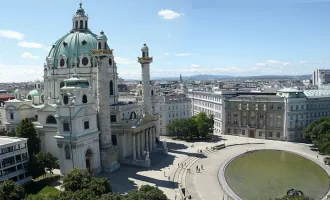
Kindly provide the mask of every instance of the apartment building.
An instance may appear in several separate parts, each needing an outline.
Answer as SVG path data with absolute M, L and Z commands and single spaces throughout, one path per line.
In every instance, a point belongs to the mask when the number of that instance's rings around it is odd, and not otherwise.
M 1 136 L 0 139 L 0 182 L 7 180 L 13 180 L 19 184 L 23 184 L 31 180 L 31 177 L 27 171 L 28 161 L 28 157 L 27 138 L 23 138 L 9 137 Z
M 234 97 L 226 99 L 224 108 L 225 114 L 225 127 L 224 125 L 225 134 L 234 135 L 244 137 L 280 140 L 285 140 L 284 120 L 285 116 L 284 98 L 277 96 L 274 94 L 266 95 L 261 93 L 261 94 L 238 95 Z
M 158 123 L 157 130 L 160 134 L 161 135 L 169 135 L 168 131 L 166 127 L 172 120 L 179 119 L 187 118 L 192 116 L 191 113 L 191 100 L 184 95 L 185 94 L 182 94 L 178 95 L 169 95 L 155 96 L 154 99 L 155 108 L 154 108 L 156 113 L 159 113 L 159 118 Z
M 312 77 L 312 81 L 313 85 L 318 86 L 320 86 L 330 84 L 330 69 L 317 69 L 313 71 Z
M 231 91 L 214 91 L 210 92 L 200 91 L 195 91 L 190 89 L 187 93 L 187 97 L 191 99 L 192 107 L 192 115 L 196 115 L 201 112 L 205 112 L 207 114 L 213 114 L 214 116 L 214 134 L 219 134 L 223 133 L 224 120 L 224 100 L 231 97 L 235 95 L 235 92 Z

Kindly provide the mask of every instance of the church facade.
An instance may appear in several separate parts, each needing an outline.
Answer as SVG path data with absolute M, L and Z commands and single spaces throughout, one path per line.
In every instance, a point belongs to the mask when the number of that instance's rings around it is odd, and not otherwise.
M 72 29 L 53 44 L 44 64 L 44 90 L 41 90 L 40 83 L 36 83 L 35 90 L 31 91 L 24 97 L 19 90 L 15 90 L 15 99 L 5 102 L 6 126 L 9 130 L 14 130 L 19 122 L 25 118 L 33 119 L 41 140 L 41 151 L 49 152 L 59 158 L 61 172 L 65 174 L 74 168 L 88 169 L 96 173 L 102 171 L 109 172 L 118 169 L 121 163 L 149 167 L 150 163 L 149 153 L 153 151 L 166 151 L 166 147 L 160 145 L 157 126 L 158 116 L 154 113 L 151 101 L 150 68 L 153 58 L 149 56 L 149 49 L 145 43 L 141 50 L 142 55 L 137 59 L 141 65 L 143 98 L 141 102 L 129 103 L 119 101 L 119 96 L 117 84 L 118 77 L 116 63 L 114 59 L 113 50 L 109 46 L 105 33 L 95 34 L 89 29 L 88 17 L 81 4 L 72 19 Z

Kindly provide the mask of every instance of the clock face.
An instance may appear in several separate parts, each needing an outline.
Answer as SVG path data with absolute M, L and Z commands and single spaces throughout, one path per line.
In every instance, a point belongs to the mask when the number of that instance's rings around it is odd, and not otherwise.
M 82 63 L 84 66 L 88 65 L 89 60 L 87 60 L 89 59 L 85 57 L 82 59 Z
M 112 58 L 109 58 L 109 64 L 111 67 L 113 63 Z

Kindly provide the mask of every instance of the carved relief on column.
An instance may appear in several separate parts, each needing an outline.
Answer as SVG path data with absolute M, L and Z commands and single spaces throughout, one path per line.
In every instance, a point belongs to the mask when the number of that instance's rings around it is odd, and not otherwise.
M 136 136 L 133 132 L 132 136 L 133 150 L 133 160 L 136 160 Z

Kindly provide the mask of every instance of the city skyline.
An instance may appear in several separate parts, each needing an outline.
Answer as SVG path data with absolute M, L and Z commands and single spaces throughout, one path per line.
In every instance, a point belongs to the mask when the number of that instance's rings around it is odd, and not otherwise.
M 181 72 L 185 76 L 201 74 L 209 74 L 237 76 L 256 75 L 287 75 L 310 74 L 317 68 L 328 68 L 330 52 L 328 48 L 330 41 L 329 35 L 330 31 L 327 20 L 330 16 L 328 12 L 330 5 L 330 1 L 300 0 L 293 0 L 287 3 L 283 0 L 268 2 L 254 0 L 247 3 L 243 1 L 220 2 L 214 1 L 199 2 L 195 0 L 191 1 L 179 1 L 154 2 L 149 0 L 142 2 L 118 2 L 101 0 L 96 2 L 88 1 L 82 1 L 85 10 L 89 17 L 91 31 L 98 34 L 102 29 L 108 37 L 110 48 L 114 49 L 115 60 L 117 63 L 119 76 L 128 79 L 141 79 L 141 69 L 136 57 L 140 56 L 142 43 L 146 41 L 150 49 L 150 53 L 154 58 L 154 62 L 151 66 L 151 77 L 178 77 Z M 0 82 L 31 81 L 42 78 L 43 72 L 43 64 L 51 46 L 62 35 L 70 31 L 72 16 L 79 6 L 79 0 L 48 2 L 37 0 L 32 2 L 20 2 L 20 6 L 16 6 L 14 2 L 3 2 L 0 17 L 0 64 Z M 15 8 L 15 12 L 11 12 L 9 8 Z

